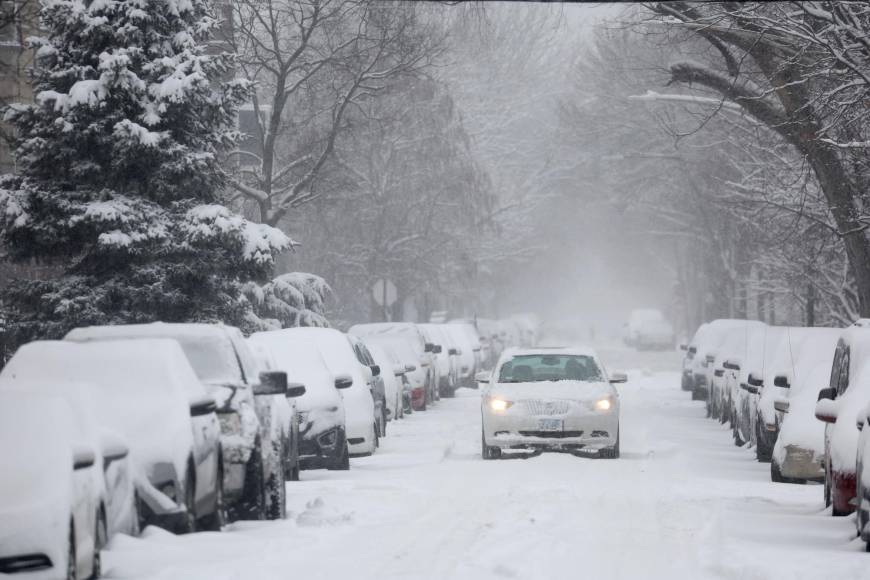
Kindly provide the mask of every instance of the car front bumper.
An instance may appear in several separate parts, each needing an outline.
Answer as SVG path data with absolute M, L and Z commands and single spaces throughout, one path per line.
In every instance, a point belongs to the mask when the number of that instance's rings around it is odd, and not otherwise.
M 308 434 L 300 439 L 299 448 L 299 460 L 301 469 L 307 470 L 314 469 L 322 469 L 332 466 L 341 458 L 344 451 L 345 441 L 345 434 L 341 428 L 334 428 L 315 434 Z
M 487 445 L 503 449 L 552 450 L 581 450 L 593 451 L 613 447 L 617 444 L 619 431 L 619 411 L 617 405 L 612 411 L 604 413 L 591 412 L 580 414 L 541 416 L 513 413 L 497 414 L 484 411 L 484 439 Z M 557 419 L 562 420 L 562 429 L 558 431 L 542 431 L 540 420 Z

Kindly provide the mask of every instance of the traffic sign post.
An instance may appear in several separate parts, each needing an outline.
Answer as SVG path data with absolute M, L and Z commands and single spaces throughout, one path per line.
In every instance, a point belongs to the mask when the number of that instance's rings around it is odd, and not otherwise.
M 396 301 L 398 297 L 397 289 L 394 283 L 388 279 L 382 278 L 375 281 L 372 287 L 372 295 L 376 303 L 383 308 L 384 318 L 387 321 L 391 321 L 391 307 Z

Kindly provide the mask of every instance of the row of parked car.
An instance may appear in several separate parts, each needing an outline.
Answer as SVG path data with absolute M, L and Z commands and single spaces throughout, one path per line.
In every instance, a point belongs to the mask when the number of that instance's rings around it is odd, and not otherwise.
M 824 500 L 834 516 L 844 516 L 856 511 L 857 533 L 870 547 L 870 430 L 864 428 L 870 420 L 870 320 L 860 320 L 848 328 L 793 327 L 771 326 L 758 321 L 720 319 L 702 325 L 684 348 L 682 389 L 692 392 L 692 399 L 705 401 L 708 416 L 730 426 L 735 445 L 753 447 L 758 461 L 769 462 L 772 481 L 790 483 L 820 482 L 824 484 Z
M 237 519 L 279 519 L 285 517 L 287 481 L 299 480 L 301 469 L 350 469 L 350 457 L 375 454 L 389 422 L 428 408 L 441 397 L 451 397 L 459 387 L 474 387 L 475 373 L 491 364 L 503 348 L 535 340 L 512 322 L 454 320 L 445 324 L 384 323 L 356 325 L 346 333 L 327 328 L 296 328 L 256 333 L 246 338 L 238 328 L 223 325 L 158 323 L 77 328 L 61 340 L 32 342 L 17 349 L 0 374 L 0 574 L 29 573 L 28 577 L 73 579 L 100 576 L 100 551 L 115 533 L 136 534 L 149 524 L 178 533 L 219 529 Z

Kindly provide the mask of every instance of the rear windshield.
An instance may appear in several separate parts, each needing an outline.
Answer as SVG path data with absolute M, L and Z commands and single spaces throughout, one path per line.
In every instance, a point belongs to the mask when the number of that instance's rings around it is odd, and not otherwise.
M 499 375 L 499 383 L 512 383 L 571 380 L 575 381 L 598 382 L 603 381 L 603 376 L 601 371 L 593 357 L 581 355 L 555 355 L 544 354 L 540 355 L 523 355 L 514 357 L 509 361 L 502 365 Z
M 213 337 L 200 336 L 194 337 L 182 336 L 177 339 L 201 382 L 212 384 L 219 384 L 240 385 L 244 383 L 237 356 L 229 340 Z

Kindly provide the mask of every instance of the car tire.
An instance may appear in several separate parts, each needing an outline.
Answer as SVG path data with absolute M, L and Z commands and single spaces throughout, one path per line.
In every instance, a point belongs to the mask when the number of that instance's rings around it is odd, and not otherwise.
M 97 580 L 102 575 L 101 550 L 108 544 L 108 533 L 106 519 L 104 510 L 101 508 L 98 512 L 96 518 L 96 526 L 94 540 L 94 549 L 92 569 L 90 580 Z
M 598 457 L 604 459 L 618 459 L 620 456 L 620 435 L 618 429 L 617 434 L 617 438 L 616 442 L 614 446 L 610 448 L 601 449 L 599 452 Z
M 828 462 L 826 462 L 824 480 L 824 491 L 823 489 L 824 497 L 825 507 L 830 507 L 832 503 L 832 494 L 830 476 L 830 466 Z
M 281 520 L 286 518 L 286 493 L 285 480 L 283 476 L 283 468 L 280 474 L 272 472 L 266 479 L 265 486 L 266 505 L 265 512 L 266 520 Z
M 381 423 L 382 427 L 381 429 L 380 436 L 384 437 L 386 436 L 387 424 L 386 403 L 385 401 L 382 409 L 381 418 Z
M 77 564 L 76 543 L 74 521 L 70 520 L 68 539 L 68 546 L 66 580 L 77 580 Z
M 771 482 L 781 483 L 785 483 L 785 480 L 782 474 L 781 469 L 776 460 L 771 460 L 770 469 Z
M 186 510 L 183 518 L 179 525 L 177 532 L 179 534 L 186 534 L 195 532 L 197 528 L 196 521 L 196 496 L 195 479 L 193 473 L 192 467 L 188 466 L 188 470 L 184 482 L 184 501 Z
M 266 520 L 265 486 L 264 475 L 264 464 L 260 442 L 258 440 L 246 466 L 244 487 L 242 495 L 237 504 L 235 519 L 252 520 Z
M 350 469 L 349 456 L 349 451 L 347 442 L 345 441 L 342 454 L 337 458 L 332 465 L 327 468 L 330 470 L 336 470 L 345 471 Z
M 481 448 L 482 450 L 481 455 L 484 460 L 492 460 L 497 459 L 501 457 L 501 449 L 497 447 L 489 446 L 486 444 L 484 435 L 482 430 L 481 432 Z
M 215 502 L 214 511 L 203 518 L 200 522 L 200 529 L 207 531 L 221 531 L 224 525 L 228 523 L 228 516 L 225 496 L 224 493 L 224 472 L 222 462 L 219 462 L 216 478 Z

